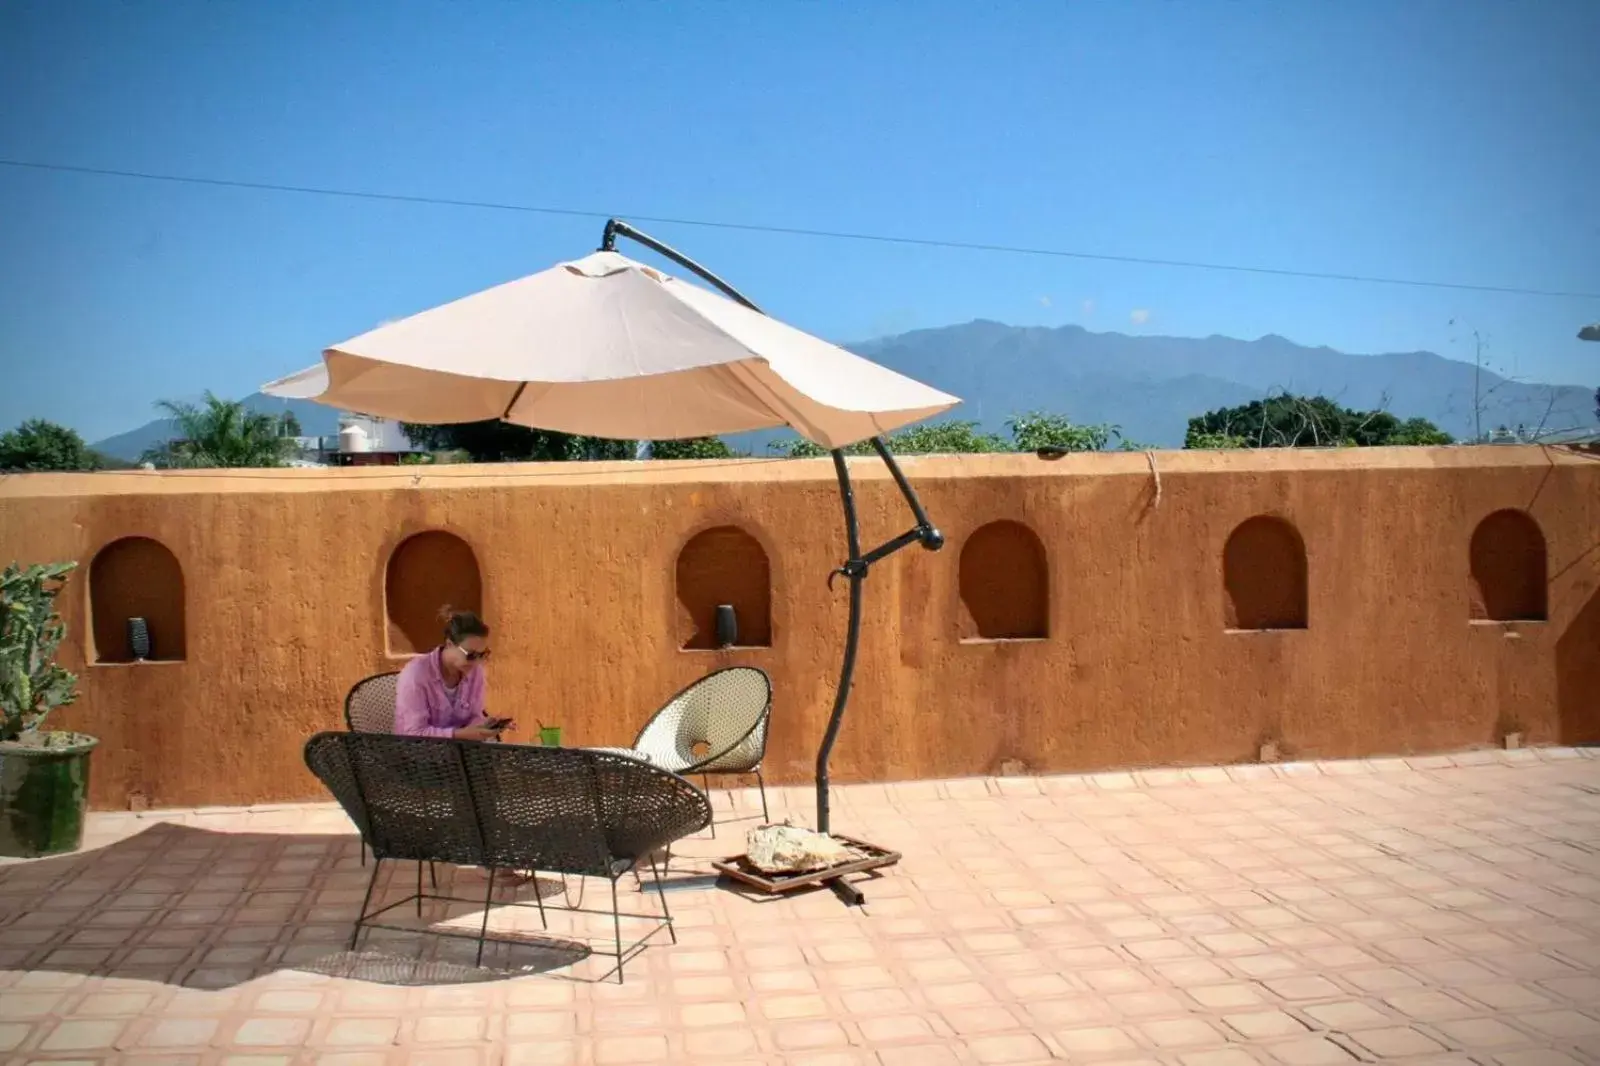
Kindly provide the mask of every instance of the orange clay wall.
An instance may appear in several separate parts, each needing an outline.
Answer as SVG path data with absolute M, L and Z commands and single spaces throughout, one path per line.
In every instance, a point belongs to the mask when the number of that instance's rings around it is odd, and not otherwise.
M 1513 731 L 1530 744 L 1600 741 L 1600 456 L 1552 448 L 1464 448 L 1083 455 L 1048 463 L 1029 456 L 920 459 L 906 465 L 949 545 L 936 556 L 912 547 L 871 571 L 857 684 L 834 760 L 836 781 L 873 780 L 1249 761 L 1270 739 L 1288 759 L 1427 752 L 1496 744 Z M 682 685 L 721 663 L 753 663 L 772 673 L 776 692 L 767 768 L 774 781 L 807 782 L 834 690 L 847 598 L 825 580 L 843 556 L 843 524 L 828 462 L 743 462 L 11 476 L 0 480 L 0 561 L 81 560 L 61 603 L 70 634 L 62 657 L 82 678 L 82 699 L 54 724 L 99 735 L 92 795 L 98 807 L 233 804 L 322 798 L 301 760 L 301 742 L 318 729 L 342 728 L 341 698 L 352 683 L 433 642 L 440 603 L 481 609 L 494 628 L 489 690 L 493 713 L 515 716 L 523 740 L 541 723 L 563 727 L 567 744 L 624 745 L 655 707 Z M 869 547 L 911 523 L 877 460 L 851 461 Z M 745 648 L 714 650 L 715 604 L 734 603 Z M 156 661 L 132 663 L 124 619 L 147 617 Z

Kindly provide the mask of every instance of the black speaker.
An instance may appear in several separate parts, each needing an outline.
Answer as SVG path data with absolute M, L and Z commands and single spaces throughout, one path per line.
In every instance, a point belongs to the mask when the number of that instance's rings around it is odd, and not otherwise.
M 147 620 L 142 617 L 130 617 L 126 623 L 128 644 L 134 661 L 142 661 L 150 659 L 152 650 L 151 641 Z
M 719 648 L 727 648 L 736 644 L 738 636 L 738 627 L 735 609 L 731 604 L 719 604 L 716 608 L 716 622 L 715 627 L 717 644 Z

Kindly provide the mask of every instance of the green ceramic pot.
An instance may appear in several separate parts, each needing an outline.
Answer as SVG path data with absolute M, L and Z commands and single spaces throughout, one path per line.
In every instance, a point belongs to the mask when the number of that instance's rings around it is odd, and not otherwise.
M 29 858 L 74 851 L 81 846 L 88 800 L 91 755 L 99 740 L 79 733 L 43 733 L 50 746 L 12 742 L 0 744 L 0 856 Z

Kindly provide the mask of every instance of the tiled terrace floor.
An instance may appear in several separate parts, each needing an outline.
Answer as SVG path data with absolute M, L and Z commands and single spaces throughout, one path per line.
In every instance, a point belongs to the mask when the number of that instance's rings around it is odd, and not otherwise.
M 495 953 L 495 969 L 474 973 L 412 935 L 377 936 L 354 955 L 342 948 L 365 883 L 352 830 L 332 807 L 97 815 L 86 854 L 0 867 L 0 1060 L 180 1063 L 725 1063 L 910 1066 L 1081 1061 L 1221 1066 L 1258 1062 L 1297 1066 L 1385 1061 L 1523 1066 L 1600 1061 L 1600 762 L 1592 751 L 1548 750 L 1431 759 L 854 787 L 839 791 L 836 827 L 905 852 L 904 863 L 865 885 L 868 907 L 850 912 L 829 892 L 765 903 L 711 885 L 703 858 L 740 849 L 741 826 L 692 841 L 674 861 L 668 897 L 679 920 L 680 945 L 654 945 L 630 965 L 625 986 L 595 982 L 594 960 L 530 975 L 508 975 L 504 967 L 570 961 L 557 952 Z M 625 908 L 649 906 L 630 879 L 622 883 Z M 470 890 L 483 888 L 477 874 L 442 870 Z M 785 797 L 804 813 L 810 796 L 799 788 Z M 733 816 L 749 797 L 718 795 Z M 588 884 L 588 902 L 610 899 L 603 884 Z M 415 868 L 397 866 L 397 891 Z

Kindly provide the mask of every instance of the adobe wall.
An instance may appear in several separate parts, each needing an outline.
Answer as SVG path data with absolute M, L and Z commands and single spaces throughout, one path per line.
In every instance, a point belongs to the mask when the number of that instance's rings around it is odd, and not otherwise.
M 1600 741 L 1600 462 L 1594 456 L 1535 448 L 1154 453 L 1160 493 L 1146 454 L 915 459 L 906 465 L 949 546 L 936 556 L 911 548 L 871 572 L 855 694 L 833 761 L 837 781 L 993 774 L 1013 760 L 1031 772 L 1249 761 L 1270 738 L 1290 757 L 1336 757 L 1462 749 L 1519 729 L 1529 743 Z M 233 804 L 321 798 L 299 755 L 307 735 L 342 725 L 341 697 L 356 679 L 399 666 L 437 598 L 482 609 L 495 628 L 489 688 L 493 711 L 517 717 L 525 740 L 540 722 L 563 725 L 568 744 L 623 745 L 664 697 L 718 664 L 752 663 L 770 671 L 777 690 L 767 770 L 777 782 L 808 782 L 835 684 L 847 599 L 825 579 L 843 557 L 843 528 L 828 462 L 736 462 L 276 471 L 24 475 L 0 479 L 0 561 L 81 560 L 62 605 L 70 633 L 64 661 L 82 674 L 82 699 L 55 724 L 100 735 L 92 795 L 97 806 Z M 910 525 L 876 460 L 852 461 L 869 547 Z M 771 646 L 704 651 L 716 601 L 738 605 L 743 639 Z M 155 663 L 127 661 L 126 615 L 150 618 Z

